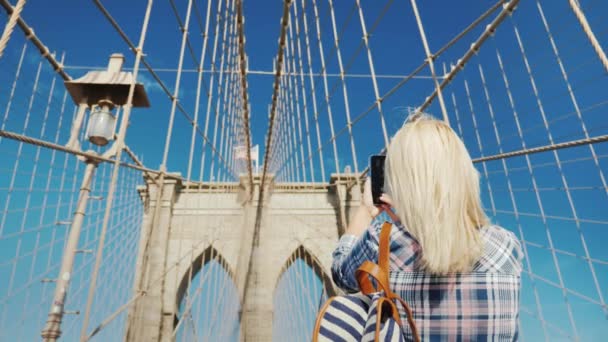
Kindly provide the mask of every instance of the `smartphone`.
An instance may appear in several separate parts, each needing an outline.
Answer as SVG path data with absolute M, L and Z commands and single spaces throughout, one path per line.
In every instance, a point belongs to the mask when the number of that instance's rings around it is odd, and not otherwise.
M 385 156 L 381 155 L 374 155 L 370 157 L 371 187 L 373 201 L 373 204 L 377 206 L 383 204 L 379 197 L 384 193 L 384 172 Z

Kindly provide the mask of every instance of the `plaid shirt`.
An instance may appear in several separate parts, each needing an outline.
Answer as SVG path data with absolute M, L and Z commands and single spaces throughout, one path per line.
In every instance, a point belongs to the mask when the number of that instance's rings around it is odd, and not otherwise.
M 399 224 L 395 224 L 391 232 L 391 242 L 390 283 L 391 289 L 410 305 L 422 341 L 510 341 L 518 339 L 519 298 L 522 251 L 520 244 L 514 234 L 498 226 L 488 226 L 479 230 L 485 246 L 483 257 L 476 264 L 472 272 L 455 274 L 444 276 L 435 276 L 422 271 L 420 265 L 421 247 L 413 237 Z M 366 259 L 377 263 L 379 236 L 383 220 L 375 220 L 370 227 L 359 239 L 352 235 L 343 235 L 333 255 L 332 276 L 337 285 L 347 291 L 354 292 L 359 290 L 355 275 L 356 270 Z M 406 338 L 411 336 L 409 328 L 405 325 Z M 401 315 L 405 320 L 405 313 L 401 310 Z

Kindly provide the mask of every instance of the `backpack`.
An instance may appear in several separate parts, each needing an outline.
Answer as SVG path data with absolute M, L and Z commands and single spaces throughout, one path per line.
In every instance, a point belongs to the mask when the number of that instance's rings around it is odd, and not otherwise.
M 389 286 L 390 242 L 391 223 L 385 221 L 380 234 L 378 264 L 368 261 L 364 262 L 356 271 L 356 276 L 361 292 L 342 296 L 335 296 L 327 300 L 319 312 L 313 332 L 313 342 L 330 341 L 405 341 L 400 315 L 397 306 L 398 302 L 406 312 L 408 324 L 414 341 L 420 341 L 416 326 L 413 320 L 412 312 L 408 304 L 397 295 L 391 291 Z M 378 287 L 374 287 L 370 277 L 375 280 Z

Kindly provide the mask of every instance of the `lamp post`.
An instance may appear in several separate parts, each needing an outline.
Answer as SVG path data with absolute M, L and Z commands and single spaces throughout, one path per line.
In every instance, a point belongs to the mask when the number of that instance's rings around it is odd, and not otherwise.
M 112 112 L 115 108 L 126 104 L 129 88 L 134 81 L 131 72 L 121 72 L 124 57 L 120 54 L 113 54 L 110 58 L 107 70 L 89 72 L 77 80 L 65 82 L 65 86 L 79 109 L 72 125 L 71 134 L 67 146 L 74 149 L 80 149 L 80 143 L 78 139 L 87 108 L 92 108 L 89 118 L 86 136 L 91 143 L 100 146 L 104 146 L 114 139 L 116 128 L 116 115 Z M 45 341 L 56 341 L 61 335 L 61 324 L 65 309 L 65 302 L 69 288 L 75 258 L 78 251 L 78 245 L 90 193 L 90 188 L 99 160 L 93 157 L 79 157 L 86 165 L 78 200 L 63 254 L 59 275 L 56 279 L 56 287 L 45 327 L 42 331 L 41 335 Z M 149 107 L 149 102 L 143 84 L 136 84 L 133 100 L 133 107 Z M 117 150 L 113 144 L 102 156 L 107 157 L 113 157 Z

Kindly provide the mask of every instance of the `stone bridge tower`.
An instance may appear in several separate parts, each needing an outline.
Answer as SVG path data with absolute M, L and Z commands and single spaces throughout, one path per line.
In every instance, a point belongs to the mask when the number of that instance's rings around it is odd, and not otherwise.
M 141 297 L 130 310 L 126 341 L 170 341 L 178 318 L 178 305 L 191 278 L 201 267 L 201 260 L 210 260 L 204 254 L 216 254 L 217 259 L 231 277 L 238 291 L 241 308 L 241 339 L 249 341 L 270 341 L 272 337 L 273 305 L 273 292 L 279 278 L 296 251 L 328 285 L 325 290 L 330 294 L 335 293 L 330 281 L 331 254 L 346 225 L 351 209 L 359 205 L 361 193 L 353 174 L 332 175 L 330 183 L 309 183 L 277 184 L 268 181 L 264 203 L 258 211 L 261 177 L 254 177 L 252 199 L 247 199 L 248 183 L 244 177 L 240 183 L 223 184 L 188 185 L 168 177 L 164 180 L 161 195 L 155 181 L 149 179 L 146 186 L 139 189 L 145 209 L 136 273 L 135 290 Z M 255 233 L 257 213 L 260 213 L 258 233 Z

